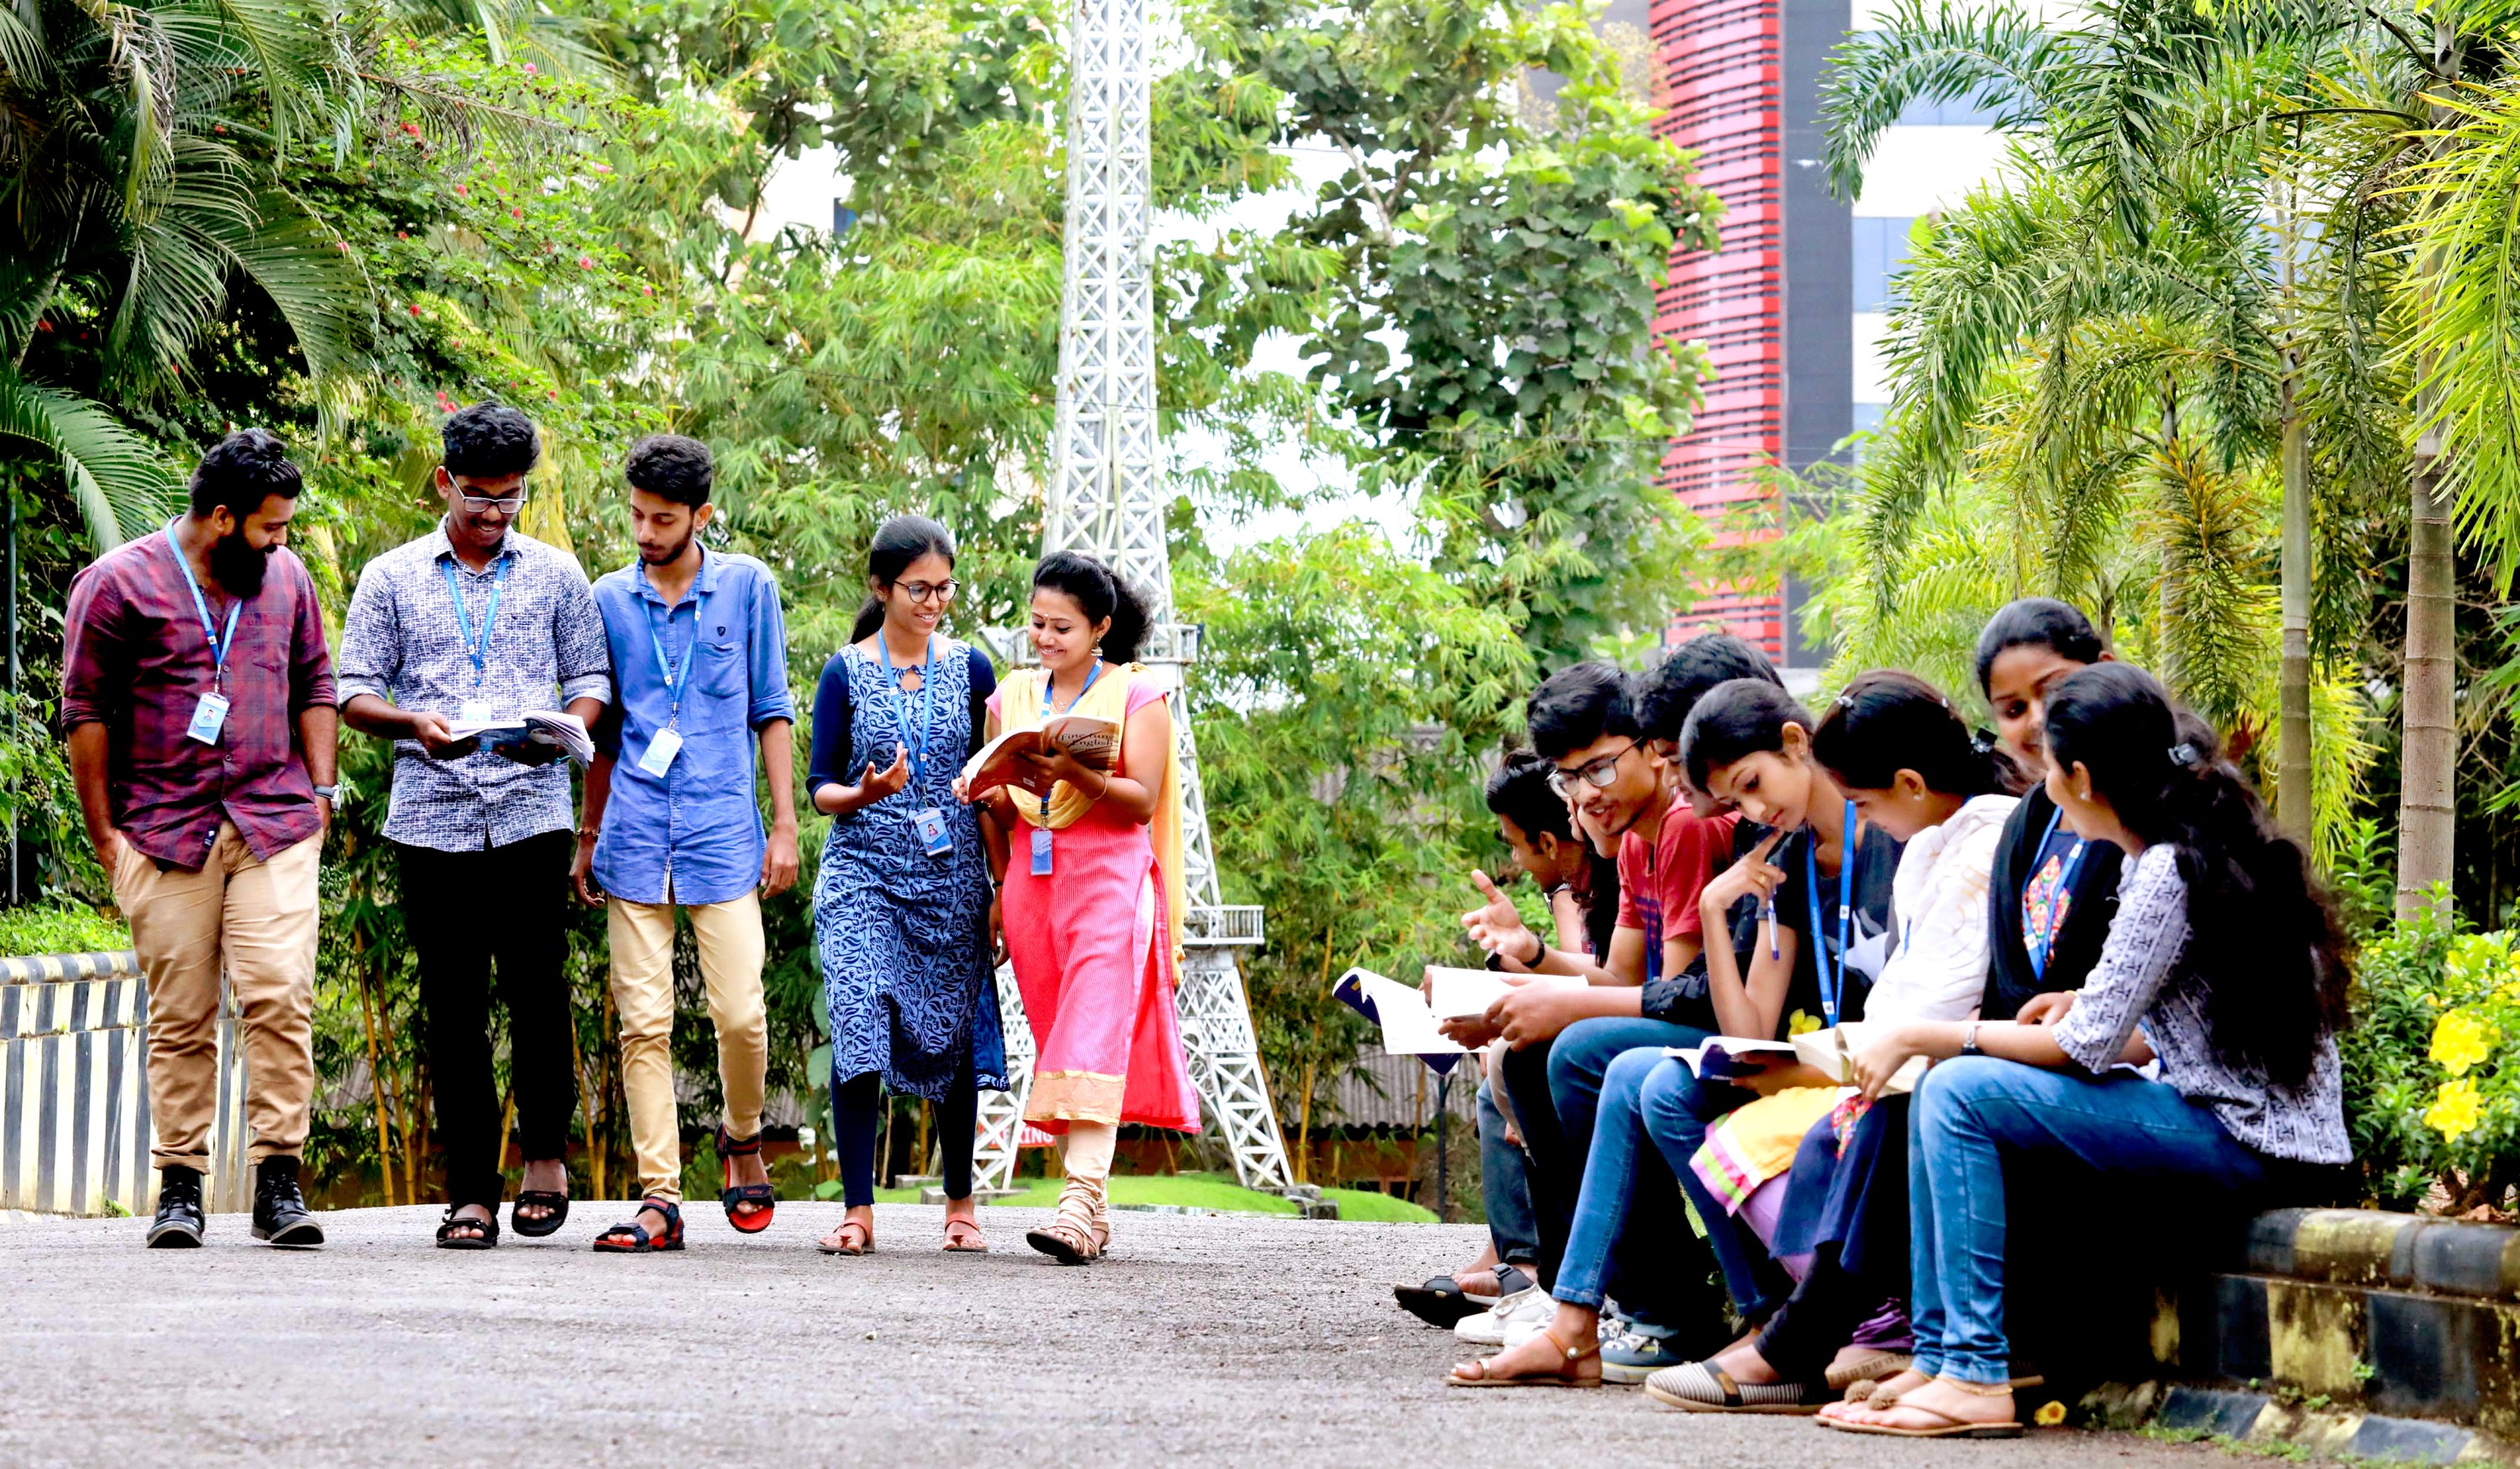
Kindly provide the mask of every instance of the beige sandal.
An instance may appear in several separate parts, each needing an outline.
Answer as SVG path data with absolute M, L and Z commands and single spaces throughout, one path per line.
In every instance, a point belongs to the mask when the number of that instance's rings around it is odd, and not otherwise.
M 988 1253 L 987 1243 L 975 1220 L 950 1216 L 945 1221 L 943 1253 Z
M 1489 1367 L 1496 1355 L 1454 1365 L 1445 1378 L 1447 1386 L 1470 1388 L 1551 1387 L 1554 1388 L 1598 1389 L 1604 1384 L 1598 1370 L 1589 1377 L 1574 1373 L 1575 1364 L 1598 1355 L 1601 1349 L 1598 1340 L 1591 1346 L 1580 1350 L 1569 1347 L 1555 1332 L 1552 1324 L 1541 1326 L 1539 1333 L 1561 1353 L 1561 1359 L 1552 1372 L 1505 1377 L 1490 1375 Z
M 827 1255 L 857 1257 L 873 1253 L 875 1246 L 872 1226 L 854 1218 L 844 1218 L 840 1225 L 817 1243 L 818 1250 Z M 833 1244 L 835 1237 L 840 1242 Z
M 1080 1265 L 1089 1263 L 1101 1257 L 1102 1245 L 1108 1238 L 1107 1228 L 1097 1223 L 1103 1210 L 1105 1192 L 1102 1180 L 1082 1178 L 1070 1175 L 1060 1194 L 1054 1219 L 1048 1226 L 1027 1231 L 1026 1240 L 1031 1247 L 1063 1264 Z
M 1869 1405 L 1883 1411 L 1904 1405 L 1912 1412 L 1925 1415 L 1930 1421 L 1921 1426 L 1910 1427 L 1844 1418 L 1822 1418 L 1824 1426 L 1845 1432 L 1916 1439 L 1963 1438 L 1968 1439 L 2015 1439 L 2023 1437 L 2026 1427 L 2017 1420 L 1996 1423 L 1965 1420 L 1939 1409 L 1898 1401 L 1903 1395 L 1890 1395 L 1888 1401 L 1877 1400 Z M 1981 1385 L 1947 1377 L 1934 1379 L 1952 1386 L 1970 1397 L 1987 1398 L 2010 1397 L 2013 1390 L 2009 1385 Z
M 1852 1390 L 1860 1385 L 1877 1382 L 1912 1367 L 1913 1354 L 1906 1353 L 1881 1352 L 1841 1366 L 1828 1367 L 1823 1375 L 1827 1388 L 1848 1390 L 1849 1400 L 1855 1400 Z

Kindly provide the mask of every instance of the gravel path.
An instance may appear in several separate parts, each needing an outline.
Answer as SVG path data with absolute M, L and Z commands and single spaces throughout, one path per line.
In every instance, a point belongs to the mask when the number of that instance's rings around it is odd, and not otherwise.
M 1392 1308 L 1388 1282 L 1422 1279 L 1476 1249 L 1472 1228 L 1118 1214 L 1115 1256 L 1091 1269 L 1059 1269 L 1024 1248 L 1020 1235 L 1044 1211 L 983 1210 L 995 1255 L 937 1254 L 941 1210 L 879 1206 L 878 1254 L 859 1260 L 825 1259 L 809 1245 L 839 1218 L 838 1205 L 785 1204 L 765 1235 L 737 1237 L 712 1202 L 693 1209 L 689 1252 L 639 1260 L 594 1256 L 587 1241 L 629 1206 L 581 1204 L 559 1238 L 468 1255 L 428 1248 L 434 1210 L 366 1210 L 325 1217 L 334 1244 L 319 1254 L 285 1254 L 249 1243 L 243 1216 L 213 1216 L 210 1246 L 198 1252 L 145 1252 L 137 1220 L 0 1222 L 0 1289 L 11 1326 L 0 1410 L 0 1464 L 631 1465 L 1165 1464 L 1437 1466 L 1760 1465 L 1760 1469 L 1945 1463 L 2209 1469 L 2217 1458 L 2127 1436 L 2046 1433 L 2023 1445 L 1909 1445 L 1832 1435 L 1798 1420 L 1702 1417 L 1662 1410 L 1631 1391 L 1459 1393 L 1438 1382 L 1454 1342 Z

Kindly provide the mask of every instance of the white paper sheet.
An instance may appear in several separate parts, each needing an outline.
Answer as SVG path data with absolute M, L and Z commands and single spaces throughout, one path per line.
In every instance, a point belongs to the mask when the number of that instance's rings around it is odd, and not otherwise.
M 1417 989 L 1369 971 L 1359 975 L 1365 996 L 1372 1002 L 1381 1023 L 1386 1053 L 1412 1055 L 1462 1054 L 1466 1048 L 1440 1033 L 1437 1019 Z
M 1436 1017 L 1446 1019 L 1483 1016 L 1497 999 L 1515 987 L 1515 982 L 1562 987 L 1580 987 L 1586 982 L 1578 976 L 1545 975 L 1514 976 L 1496 971 L 1428 965 L 1425 972 L 1431 981 L 1430 1008 Z

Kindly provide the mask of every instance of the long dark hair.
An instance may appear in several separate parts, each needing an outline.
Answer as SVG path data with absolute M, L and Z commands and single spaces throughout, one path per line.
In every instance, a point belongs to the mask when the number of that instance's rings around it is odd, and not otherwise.
M 1880 669 L 1857 675 L 1828 707 L 1811 737 L 1814 757 L 1843 788 L 1887 790 L 1901 769 L 1913 770 L 1933 793 L 1969 798 L 2003 789 L 2010 763 L 1989 743 L 1977 738 L 1940 690 L 1919 677 L 1902 670 Z
M 1680 736 L 1682 757 L 1691 785 L 1701 792 L 1708 791 L 1707 775 L 1714 766 L 1732 764 L 1751 754 L 1782 750 L 1782 727 L 1791 722 L 1810 732 L 1814 727 L 1814 717 L 1779 685 L 1757 678 L 1737 678 L 1718 685 L 1706 693 L 1688 712 Z
M 1032 581 L 1033 587 L 1057 590 L 1078 603 L 1090 624 L 1109 618 L 1111 623 L 1100 642 L 1102 659 L 1115 665 L 1134 662 L 1148 627 L 1148 612 L 1144 596 L 1098 559 L 1073 550 L 1052 553 L 1038 564 Z
M 953 534 L 945 526 L 927 517 L 907 514 L 890 517 L 878 527 L 868 555 L 868 575 L 872 583 L 889 587 L 909 567 L 929 554 L 940 555 L 951 567 L 958 559 Z M 858 611 L 849 639 L 857 643 L 874 634 L 882 622 L 884 603 L 871 592 Z
M 2146 844 L 2172 846 L 2185 889 L 2189 937 L 2182 962 L 2205 987 L 2203 1014 L 2217 1056 L 2235 1070 L 2254 1071 L 2285 1088 L 2298 1088 L 2309 1077 L 2318 1041 L 2346 1026 L 2349 977 L 2337 919 L 2301 848 L 2274 828 L 2257 795 L 2238 769 L 2223 758 L 2218 736 L 2203 720 L 2177 707 L 2154 677 L 2124 664 L 2097 664 L 2062 677 L 2046 695 L 2047 745 L 2056 769 L 2082 765 L 2122 825 Z
M 2046 647 L 2067 660 L 2088 665 L 2099 663 L 2104 650 L 2102 640 L 2083 613 L 2069 604 L 2052 598 L 2031 597 L 2014 600 L 1998 611 L 1983 629 L 1975 651 L 1975 669 L 1982 695 L 1991 698 L 1991 676 L 1994 664 L 2003 651 L 2016 646 Z

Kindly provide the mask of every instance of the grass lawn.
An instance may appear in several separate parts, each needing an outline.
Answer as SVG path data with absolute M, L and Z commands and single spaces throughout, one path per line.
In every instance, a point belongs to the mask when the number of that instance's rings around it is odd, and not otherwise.
M 1283 1198 L 1243 1188 L 1229 1177 L 1204 1171 L 1169 1175 L 1118 1175 L 1109 1180 L 1109 1198 L 1114 1205 L 1146 1204 L 1289 1216 L 1296 1214 L 1295 1204 Z M 1337 1201 L 1342 1220 L 1434 1222 L 1434 1213 L 1405 1199 L 1360 1190 L 1327 1189 L 1325 1195 Z M 1060 1185 L 1059 1179 L 1023 1179 L 1024 1194 L 998 1201 L 1009 1207 L 1054 1207 Z M 917 1202 L 916 1190 L 878 1189 L 878 1199 L 887 1202 Z

